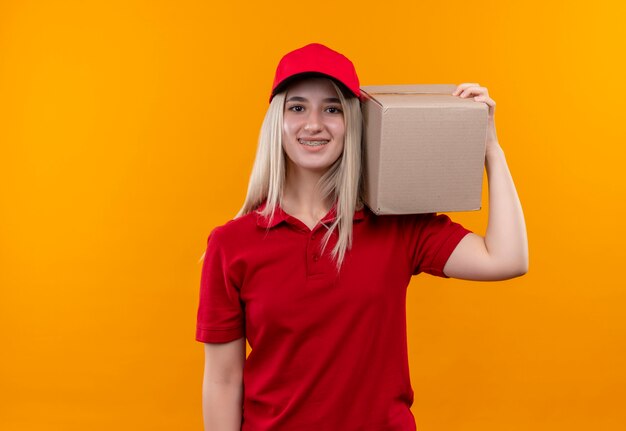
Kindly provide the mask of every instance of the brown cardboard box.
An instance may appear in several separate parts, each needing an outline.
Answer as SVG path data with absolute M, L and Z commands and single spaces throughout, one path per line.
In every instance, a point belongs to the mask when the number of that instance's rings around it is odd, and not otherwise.
M 463 99 L 451 95 L 457 85 L 436 84 L 424 85 L 365 86 L 361 88 L 367 99 L 362 104 L 364 120 L 364 150 L 365 200 L 369 208 L 376 214 L 402 214 L 477 210 L 481 208 L 481 199 L 488 114 L 488 106 L 471 98 Z

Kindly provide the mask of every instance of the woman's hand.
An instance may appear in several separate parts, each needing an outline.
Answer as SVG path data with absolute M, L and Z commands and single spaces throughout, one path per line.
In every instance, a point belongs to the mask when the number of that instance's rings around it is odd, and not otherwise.
M 488 125 L 486 147 L 486 152 L 488 153 L 495 147 L 499 146 L 495 128 L 495 119 L 494 121 L 496 103 L 489 95 L 486 87 L 482 87 L 477 83 L 463 83 L 459 85 L 451 95 L 463 98 L 473 97 L 474 101 L 487 103 L 488 107 Z

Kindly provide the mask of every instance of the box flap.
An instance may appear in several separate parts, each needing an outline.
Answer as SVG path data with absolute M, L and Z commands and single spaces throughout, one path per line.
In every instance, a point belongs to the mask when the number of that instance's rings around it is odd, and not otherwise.
M 361 91 L 367 100 L 375 103 L 382 107 L 385 113 L 391 108 L 426 107 L 454 108 L 473 109 L 487 109 L 486 103 L 477 103 L 471 98 L 460 98 L 451 95 L 458 86 L 451 84 L 423 84 L 421 85 L 391 85 L 369 86 L 361 87 Z
M 451 95 L 457 86 L 453 84 L 421 84 L 419 85 L 390 85 L 368 86 L 362 86 L 361 90 L 371 95 L 382 94 L 442 94 Z

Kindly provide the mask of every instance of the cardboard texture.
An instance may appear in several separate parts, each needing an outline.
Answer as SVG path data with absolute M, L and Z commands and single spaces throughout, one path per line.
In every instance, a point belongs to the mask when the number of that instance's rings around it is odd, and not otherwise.
M 362 104 L 364 123 L 364 148 L 365 202 L 373 212 L 380 215 L 479 210 L 481 206 L 481 199 L 488 114 L 488 104 L 451 95 L 457 85 L 447 84 L 407 85 L 365 86 L 360 88 L 367 98 Z

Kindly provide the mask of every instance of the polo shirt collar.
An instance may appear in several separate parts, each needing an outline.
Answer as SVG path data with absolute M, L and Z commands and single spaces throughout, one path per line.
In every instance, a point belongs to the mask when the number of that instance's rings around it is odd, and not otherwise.
M 264 217 L 255 211 L 257 226 L 265 228 L 271 228 L 276 226 L 284 221 L 293 224 L 299 224 L 303 223 L 296 218 L 283 211 L 279 204 L 275 212 L 274 217 L 271 223 L 269 221 L 269 217 Z M 330 210 L 319 222 L 325 223 L 334 221 L 336 217 L 336 201 Z M 353 221 L 358 221 L 364 219 L 365 205 L 362 209 L 355 211 Z M 261 203 L 257 209 L 258 212 L 264 209 L 267 203 L 267 199 Z

